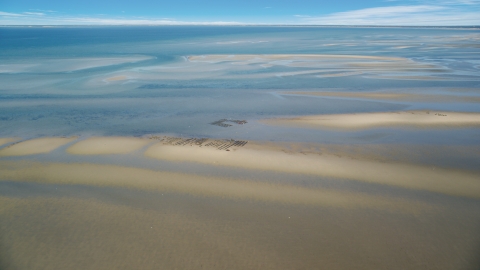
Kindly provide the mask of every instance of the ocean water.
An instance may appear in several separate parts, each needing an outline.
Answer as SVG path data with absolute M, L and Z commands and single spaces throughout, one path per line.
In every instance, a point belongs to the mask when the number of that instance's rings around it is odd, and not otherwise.
M 187 136 L 283 141 L 297 140 L 327 143 L 372 141 L 379 142 L 403 141 L 432 142 L 432 134 L 428 131 L 378 129 L 354 132 L 317 131 L 265 126 L 257 121 L 261 119 L 288 116 L 406 110 L 432 110 L 480 112 L 478 102 L 468 102 L 468 97 L 480 97 L 480 31 L 466 28 L 461 29 L 276 27 L 169 27 L 0 27 L 0 137 L 81 136 L 103 135 L 142 136 L 153 134 L 171 134 Z M 390 101 L 293 95 L 284 92 L 307 91 L 386 91 L 392 93 L 407 91 L 423 94 L 466 97 L 467 101 Z M 441 143 L 453 139 L 466 143 L 478 144 L 478 129 L 465 129 L 460 132 L 436 132 L 434 142 Z M 209 124 L 220 119 L 246 120 L 248 124 L 226 128 Z

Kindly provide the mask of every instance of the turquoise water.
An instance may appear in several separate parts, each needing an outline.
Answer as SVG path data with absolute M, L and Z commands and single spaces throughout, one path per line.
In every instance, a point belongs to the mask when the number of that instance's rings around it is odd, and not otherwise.
M 407 141 L 444 143 L 453 139 L 465 143 L 478 144 L 479 129 L 467 128 L 457 131 L 436 131 L 433 141 L 429 130 L 400 130 L 378 129 L 354 132 L 316 131 L 266 126 L 256 121 L 265 118 L 304 115 L 427 109 L 453 111 L 480 112 L 480 105 L 475 102 L 425 102 L 385 101 L 348 98 L 324 98 L 285 94 L 284 91 L 410 91 L 423 94 L 443 94 L 472 97 L 480 97 L 480 30 L 469 29 L 266 27 L 60 27 L 56 28 L 34 27 L 0 27 L 0 137 L 15 136 L 26 138 L 45 136 L 81 136 L 104 135 L 141 136 L 161 133 L 189 136 L 285 141 L 296 140 L 332 143 L 343 142 L 398 142 Z M 253 55 L 248 60 L 191 61 L 186 57 L 219 54 L 228 56 Z M 224 128 L 209 124 L 223 118 L 247 120 L 247 124 Z M 325 55 L 373 56 L 378 58 L 340 58 L 312 60 L 307 55 Z M 289 55 L 287 59 L 258 59 L 254 55 L 278 55 Z M 404 60 L 387 60 L 388 56 Z

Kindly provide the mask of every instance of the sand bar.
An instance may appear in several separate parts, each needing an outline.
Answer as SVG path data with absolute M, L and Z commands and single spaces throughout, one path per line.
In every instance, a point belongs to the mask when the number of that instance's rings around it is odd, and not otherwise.
M 339 77 L 352 76 L 360 75 L 364 72 L 360 72 L 354 71 L 353 72 L 349 72 L 333 73 L 318 75 L 315 76 L 321 78 L 335 77 Z
M 312 74 L 323 73 L 326 71 L 322 70 L 307 70 L 309 71 L 304 71 L 290 72 L 276 73 L 275 76 L 280 77 L 292 76 L 301 75 L 307 75 Z
M 105 80 L 105 81 L 110 82 L 117 81 L 121 81 L 129 79 L 126 77 L 128 76 L 122 75 L 118 76 L 110 77 L 106 79 Z
M 48 153 L 56 149 L 61 146 L 73 141 L 77 139 L 76 137 L 65 138 L 55 137 L 48 137 L 44 138 L 41 138 L 24 141 L 17 143 L 7 147 L 0 150 L 0 156 L 21 156 L 28 155 L 41 154 Z
M 117 154 L 124 154 L 132 152 L 139 149 L 152 141 L 145 139 L 129 137 L 95 137 L 84 140 L 80 141 L 69 147 L 67 150 L 68 153 L 76 155 L 94 155 Z
M 446 128 L 476 126 L 480 126 L 480 113 L 443 112 L 437 111 L 401 111 L 397 112 L 389 112 L 367 113 L 352 114 L 320 115 L 306 116 L 291 118 L 268 119 L 260 121 L 267 124 L 311 128 L 327 128 L 350 129 L 365 129 L 379 127 L 394 127 L 398 126 L 418 128 Z
M 370 76 L 365 76 L 365 78 L 381 79 L 398 80 L 416 80 L 435 81 L 454 80 L 456 79 L 452 77 L 426 76 L 410 76 L 394 75 L 390 76 L 384 75 L 368 75 Z M 460 79 L 458 80 L 462 80 L 464 79 Z
M 12 138 L 0 138 L 0 146 L 1 146 L 8 143 L 20 140 L 20 138 L 10 137 Z
M 50 197 L 35 196 L 23 197 L 0 197 L 0 216 L 5 237 L 2 243 L 2 253 L 9 263 L 19 269 L 50 269 L 52 265 L 66 265 L 70 269 L 227 269 L 232 270 L 255 269 L 356 269 L 360 270 L 387 269 L 393 264 L 400 269 L 419 269 L 418 265 L 430 265 L 426 269 L 455 269 L 459 258 L 465 258 L 461 265 L 475 265 L 478 239 L 478 214 L 453 214 L 454 210 L 433 213 L 429 212 L 416 216 L 367 210 L 314 207 L 303 207 L 299 205 L 282 205 L 181 196 L 142 196 L 141 194 L 122 196 L 116 200 L 102 199 L 95 196 L 73 197 L 68 196 Z M 113 193 L 101 193 L 97 196 L 111 197 Z
M 102 78 L 96 78 L 91 82 L 100 84 L 120 82 L 131 79 L 138 80 L 151 80 L 172 79 L 185 80 L 217 77 L 241 79 L 267 78 L 276 77 L 299 76 L 310 76 L 320 78 L 326 78 L 361 75 L 365 77 L 378 76 L 382 74 L 394 77 L 394 79 L 426 79 L 430 77 L 437 80 L 433 74 L 443 71 L 447 72 L 443 67 L 415 61 L 407 58 L 383 56 L 353 55 L 299 54 L 248 54 L 244 55 L 198 55 L 185 57 L 186 61 L 179 61 L 167 64 L 138 67 L 117 72 Z M 279 71 L 268 68 L 270 67 L 280 67 Z M 418 72 L 422 72 L 422 76 L 418 76 Z
M 252 200 L 267 202 L 349 208 L 363 208 L 393 211 L 402 211 L 410 213 L 418 213 L 418 211 L 435 210 L 432 205 L 419 202 L 413 202 L 396 198 L 387 198 L 382 196 L 370 195 L 353 192 L 316 188 L 307 188 L 298 186 L 214 177 L 208 177 L 190 174 L 159 171 L 138 168 L 109 165 L 101 165 L 81 163 L 66 164 L 60 163 L 43 163 L 24 161 L 2 161 L 0 165 L 0 180 L 32 182 L 50 184 L 75 184 L 117 187 L 185 193 L 199 196 L 216 197 L 230 199 Z
M 247 54 L 243 55 L 215 55 L 211 54 L 209 55 L 188 56 L 187 59 L 192 62 L 196 61 L 199 62 L 231 61 L 266 60 L 295 60 L 299 59 L 304 60 L 327 59 L 359 59 L 372 60 L 395 61 L 410 61 L 406 58 L 394 57 L 372 56 L 362 55 L 339 55 L 317 54 L 284 54 L 250 55 Z
M 184 161 L 195 162 L 213 165 L 236 167 L 240 168 L 315 175 L 327 177 L 355 180 L 372 183 L 396 186 L 409 189 L 422 190 L 458 196 L 462 196 L 474 198 L 480 198 L 480 175 L 470 172 L 461 171 L 398 163 L 393 163 L 337 157 L 333 155 L 322 155 L 299 153 L 286 153 L 281 151 L 249 149 L 245 147 L 228 152 L 209 148 L 169 146 L 160 143 L 151 146 L 145 153 L 147 157 L 180 162 Z
M 335 92 L 331 91 L 301 91 L 297 92 L 280 92 L 279 94 L 312 96 L 325 97 L 357 98 L 365 99 L 386 100 L 406 101 L 415 102 L 468 102 L 475 103 L 480 102 L 480 96 L 445 95 L 447 94 L 424 94 L 404 92 L 392 91 L 388 91 L 382 92 L 378 91 L 364 92 L 355 92 L 339 91 Z

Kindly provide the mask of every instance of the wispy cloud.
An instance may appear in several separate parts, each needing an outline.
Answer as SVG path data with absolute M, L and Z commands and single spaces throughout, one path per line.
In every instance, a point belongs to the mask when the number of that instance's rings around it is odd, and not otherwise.
M 23 14 L 30 15 L 34 15 L 41 16 L 45 15 L 45 13 L 37 12 L 23 12 Z
M 231 21 L 185 21 L 166 18 L 139 18 L 141 17 L 133 18 L 111 18 L 102 16 L 98 17 L 88 16 L 64 16 L 52 15 L 39 12 L 34 12 L 12 13 L 0 11 L 0 25 L 246 25 L 246 23 Z
M 9 17 L 13 17 L 26 16 L 23 14 L 14 13 L 4 12 L 0 11 L 0 16 Z
M 438 5 L 478 5 L 480 4 L 480 0 L 434 0 L 417 0 L 424 3 L 426 2 L 429 3 L 435 3 Z
M 480 25 L 480 0 L 384 0 L 385 6 L 346 11 L 322 15 L 304 14 L 292 15 L 295 20 L 288 22 L 293 24 L 302 25 L 383 25 L 449 26 L 470 25 Z M 192 21 L 165 18 L 150 18 L 125 16 L 128 12 L 116 17 L 107 15 L 69 16 L 50 10 L 38 10 L 30 9 L 29 11 L 16 13 L 0 11 L 0 25 L 240 25 L 259 24 L 255 22 L 222 21 L 208 20 L 202 21 L 198 20 Z M 262 24 L 281 24 L 284 22 L 263 20 Z M 409 5 L 394 5 L 397 3 L 412 3 Z M 267 10 L 272 7 L 262 7 Z
M 480 25 L 480 17 L 477 10 L 471 11 L 445 5 L 410 5 L 408 6 L 394 6 L 369 8 L 329 14 L 328 15 L 307 17 L 300 18 L 303 23 L 329 25 L 417 25 L 422 26 L 473 25 Z M 473 5 L 478 1 L 471 0 L 471 1 L 463 0 L 465 1 L 448 1 L 457 3 L 466 1 Z
M 53 10 L 37 9 L 29 9 L 29 12 L 36 13 L 40 13 L 45 14 L 50 13 L 48 14 L 56 13 L 58 12 Z

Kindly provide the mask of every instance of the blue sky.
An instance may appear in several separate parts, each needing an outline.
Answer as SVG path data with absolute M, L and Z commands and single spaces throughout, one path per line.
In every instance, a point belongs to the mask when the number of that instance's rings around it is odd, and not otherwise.
M 326 1 L 322 0 L 249 0 L 237 1 L 215 0 L 206 1 L 198 0 L 174 0 L 170 1 L 160 0 L 85 0 L 79 1 L 57 0 L 0 0 L 0 25 L 120 25 L 124 24 L 137 25 L 179 25 L 202 24 L 208 25 L 241 24 L 347 25 L 480 25 L 480 0 L 330 0 Z

